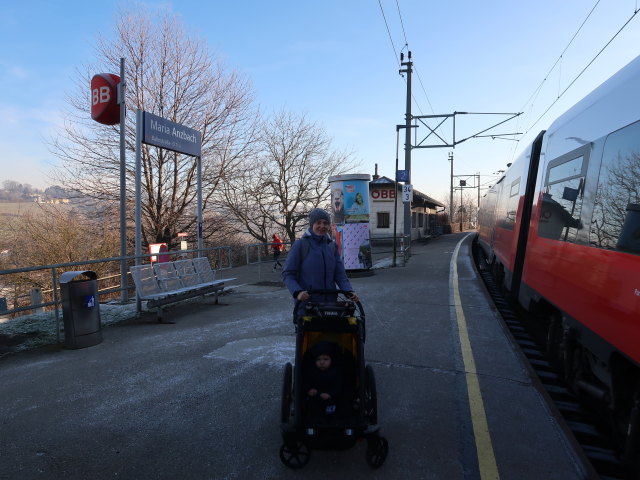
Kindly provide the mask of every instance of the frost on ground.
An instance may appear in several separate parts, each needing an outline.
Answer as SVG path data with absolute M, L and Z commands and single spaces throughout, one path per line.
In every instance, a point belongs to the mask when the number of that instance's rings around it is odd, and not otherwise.
M 0 356 L 10 351 L 14 352 L 26 350 L 46 345 L 58 343 L 58 323 L 60 330 L 60 341 L 64 341 L 64 323 L 61 310 L 59 313 L 59 322 L 56 321 L 55 310 L 41 313 L 32 313 L 11 319 L 0 318 Z M 136 313 L 136 304 L 132 303 L 123 305 L 117 304 L 100 304 L 100 311 L 101 325 L 104 326 L 116 323 L 135 317 Z

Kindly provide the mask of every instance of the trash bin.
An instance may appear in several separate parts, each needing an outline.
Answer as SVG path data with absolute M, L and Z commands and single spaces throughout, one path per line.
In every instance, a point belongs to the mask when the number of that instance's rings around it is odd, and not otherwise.
M 62 302 L 65 337 L 65 347 L 77 349 L 92 346 L 102 342 L 101 326 L 97 286 L 97 274 L 92 271 L 70 271 L 62 274 L 59 279 Z M 73 279 L 82 275 L 89 278 Z

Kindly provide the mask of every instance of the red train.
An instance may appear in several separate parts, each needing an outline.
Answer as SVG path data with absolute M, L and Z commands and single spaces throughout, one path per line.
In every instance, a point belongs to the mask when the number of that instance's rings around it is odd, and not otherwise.
M 532 313 L 546 331 L 547 349 L 562 367 L 565 377 L 576 391 L 596 399 L 610 412 L 628 459 L 640 459 L 640 61 L 638 57 L 560 117 L 521 154 L 484 198 L 479 209 L 479 241 L 495 276 L 520 307 Z

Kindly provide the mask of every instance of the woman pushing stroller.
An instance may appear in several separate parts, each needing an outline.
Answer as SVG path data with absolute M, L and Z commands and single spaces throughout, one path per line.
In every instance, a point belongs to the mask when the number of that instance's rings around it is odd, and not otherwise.
M 338 289 L 350 292 L 348 297 L 355 302 L 359 301 L 347 277 L 345 269 L 336 244 L 328 234 L 331 226 L 329 214 L 324 209 L 316 208 L 309 213 L 309 228 L 293 245 L 285 263 L 282 273 L 283 281 L 295 299 L 301 302 L 314 301 L 330 301 L 335 300 L 335 295 L 309 295 L 309 290 L 335 289 L 337 284 Z
M 329 236 L 330 218 L 326 211 L 316 208 L 309 213 L 309 229 L 293 244 L 282 272 L 283 281 L 296 301 L 294 312 L 296 335 L 295 363 L 285 363 L 281 415 L 281 426 L 283 441 L 280 451 L 280 459 L 288 468 L 301 469 L 309 460 L 310 448 L 350 448 L 361 438 L 367 438 L 366 461 L 375 469 L 384 463 L 388 450 L 388 441 L 379 435 L 375 381 L 372 368 L 364 360 L 365 321 L 364 310 L 348 279 L 337 245 Z M 338 301 L 338 294 L 348 297 L 351 301 Z

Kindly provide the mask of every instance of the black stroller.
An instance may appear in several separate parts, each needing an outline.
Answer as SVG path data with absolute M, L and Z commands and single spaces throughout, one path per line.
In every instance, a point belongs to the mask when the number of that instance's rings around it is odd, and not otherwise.
M 301 313 L 300 302 L 296 302 L 293 315 L 296 332 L 295 366 L 290 363 L 285 364 L 281 411 L 281 429 L 283 441 L 280 451 L 280 459 L 288 467 L 299 470 L 308 463 L 312 449 L 349 449 L 360 439 L 367 439 L 366 461 L 372 468 L 378 468 L 385 462 L 388 452 L 388 441 L 380 436 L 377 421 L 377 402 L 375 378 L 371 365 L 366 365 L 364 357 L 365 329 L 365 314 L 361 303 L 345 299 L 348 292 L 340 290 L 311 290 L 310 294 L 340 295 L 337 302 L 308 302 Z M 341 372 L 342 391 L 328 415 L 320 417 L 313 415 L 304 387 L 305 377 L 314 366 L 313 349 L 320 344 L 331 345 L 333 362 Z

